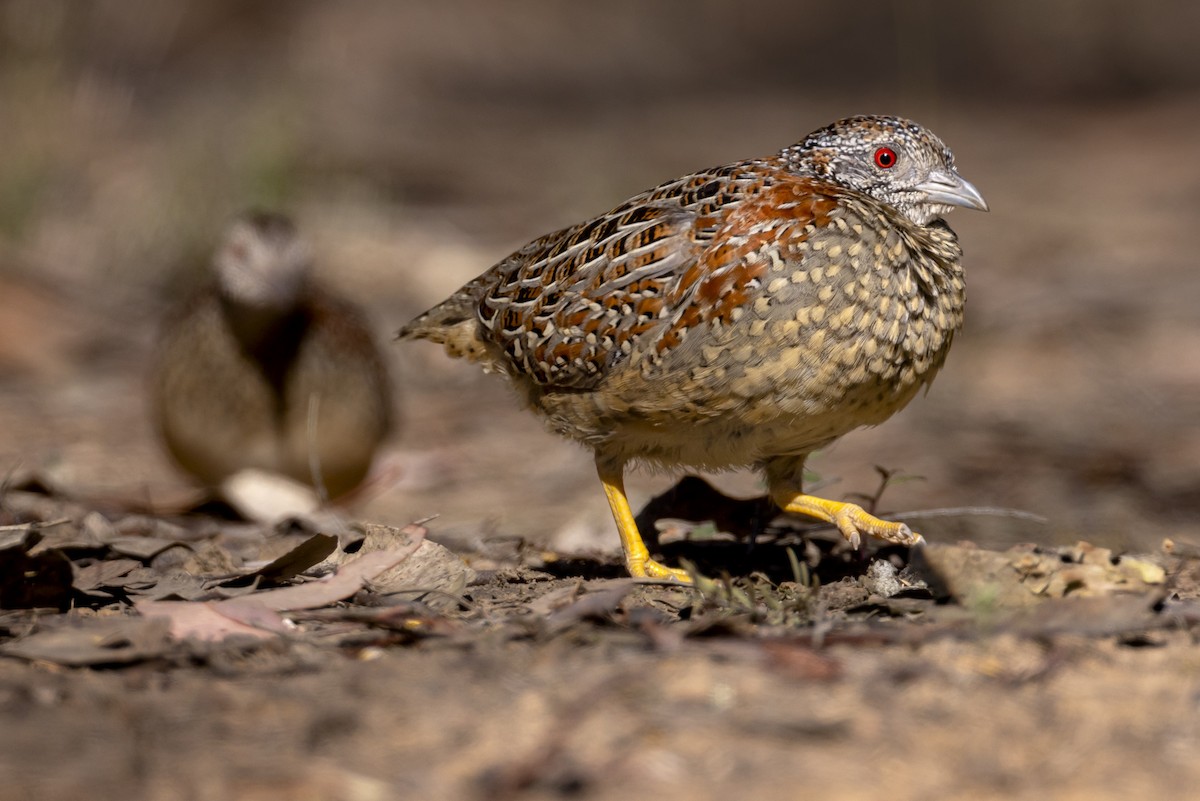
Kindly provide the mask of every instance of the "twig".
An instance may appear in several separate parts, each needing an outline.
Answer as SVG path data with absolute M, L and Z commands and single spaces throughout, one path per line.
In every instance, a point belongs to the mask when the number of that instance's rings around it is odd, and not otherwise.
M 317 445 L 317 432 L 320 403 L 320 394 L 312 393 L 309 397 L 307 413 L 306 430 L 309 461 L 309 468 L 314 487 L 317 492 L 320 506 L 327 506 L 329 501 L 329 495 L 323 479 L 319 451 Z
M 860 499 L 867 512 L 874 515 L 884 493 L 891 484 L 897 481 L 924 480 L 924 476 L 903 474 L 901 469 L 891 469 L 876 464 L 874 468 L 880 477 L 880 482 L 875 492 L 870 494 L 856 492 L 848 493 L 846 497 Z
M 661 579 L 646 577 L 633 578 L 633 582 L 639 586 L 658 586 L 671 587 L 679 589 L 696 590 L 695 584 L 687 584 L 674 579 Z
M 885 517 L 908 519 L 966 516 L 983 516 L 1006 517 L 1028 520 L 1044 524 L 1049 522 L 1049 518 L 1030 512 L 1012 508 L 980 506 L 976 507 L 951 507 L 888 513 Z
M 26 523 L 5 525 L 0 525 L 0 532 L 23 530 L 23 529 L 34 530 L 39 530 L 65 524 L 71 522 L 71 518 L 60 518 L 54 520 L 42 522 L 38 521 L 34 521 Z

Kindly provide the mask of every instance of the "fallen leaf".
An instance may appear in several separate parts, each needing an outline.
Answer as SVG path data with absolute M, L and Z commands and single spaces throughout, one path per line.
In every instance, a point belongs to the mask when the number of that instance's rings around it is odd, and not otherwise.
M 155 537 L 117 536 L 106 544 L 116 553 L 145 561 L 149 560 L 170 548 L 179 547 L 188 547 L 186 543 L 170 539 Z
M 347 562 L 336 572 L 321 579 L 283 588 L 255 591 L 236 598 L 210 602 L 138 600 L 134 605 L 138 612 L 146 617 L 163 617 L 169 620 L 171 635 L 178 639 L 221 640 L 234 635 L 244 635 L 261 638 L 274 636 L 287 630 L 289 625 L 278 613 L 282 611 L 318 608 L 349 597 L 361 590 L 366 582 L 411 556 L 424 541 L 424 529 L 412 527 L 403 544 L 396 547 L 364 554 Z
M 211 602 L 209 606 L 226 618 L 238 623 L 279 634 L 287 631 L 294 627 L 274 610 L 268 608 L 249 595 L 239 598 L 228 599 L 217 602 Z
M 22 524 L 14 526 L 6 526 L 0 532 L 0 551 L 15 549 L 22 551 L 27 551 L 41 539 L 41 535 L 34 530 L 34 524 Z
M 424 541 L 425 530 L 412 526 L 403 545 L 365 553 L 343 564 L 336 572 L 322 579 L 282 588 L 262 591 L 254 595 L 255 600 L 269 608 L 281 611 L 317 608 L 351 596 L 363 587 L 365 583 L 402 562 L 416 552 Z
M 50 607 L 64 609 L 69 605 L 72 593 L 72 569 L 70 561 L 60 551 L 52 550 L 30 553 L 40 540 L 42 535 L 32 529 L 6 532 L 0 552 L 0 608 L 21 608 Z
M 194 601 L 208 596 L 210 592 L 201 577 L 182 571 L 175 571 L 159 576 L 155 584 L 142 588 L 131 588 L 131 593 L 136 595 L 146 600 L 181 600 Z
M 142 567 L 142 562 L 131 559 L 114 559 L 97 561 L 84 566 L 73 565 L 73 584 L 76 590 L 86 593 L 102 587 L 120 587 L 126 584 L 119 579 L 128 575 L 134 570 Z
M 31 660 L 40 660 L 68 666 L 87 666 L 138 662 L 163 654 L 169 645 L 167 637 L 168 625 L 164 620 L 121 617 L 123 618 L 92 618 L 82 622 L 76 622 L 36 633 L 0 647 L 0 653 Z
M 273 637 L 275 633 L 266 626 L 251 625 L 221 612 L 220 606 L 234 601 L 202 602 L 138 600 L 134 605 L 135 609 L 146 618 L 166 621 L 172 638 L 179 640 L 190 638 L 205 641 L 219 641 L 235 635 L 241 635 L 261 639 Z M 231 609 L 235 614 L 242 609 Z M 260 606 L 263 612 L 269 611 Z
M 476 574 L 460 557 L 439 544 L 425 539 L 411 556 L 396 566 L 371 579 L 371 590 L 382 595 L 399 592 L 420 590 L 425 592 L 436 591 L 453 595 L 459 595 Z M 363 523 L 354 526 L 363 533 L 362 539 L 356 541 L 357 549 L 352 555 L 340 550 L 329 558 L 328 564 L 338 566 L 345 565 L 357 555 L 404 545 L 414 531 L 425 532 L 421 527 L 412 525 L 401 528 L 371 523 Z
M 228 582 L 244 582 L 251 578 L 273 582 L 292 577 L 323 561 L 337 548 L 338 542 L 337 538 L 327 534 L 318 533 L 311 536 L 292 549 L 263 566 L 232 579 Z

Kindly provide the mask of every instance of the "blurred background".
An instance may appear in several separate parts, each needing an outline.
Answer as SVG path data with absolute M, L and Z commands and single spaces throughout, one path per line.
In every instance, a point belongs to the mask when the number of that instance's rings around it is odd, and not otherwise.
M 834 119 L 856 113 L 897 113 L 927 124 L 954 149 L 961 172 L 988 197 L 991 214 L 957 213 L 950 220 L 965 247 L 970 299 L 966 327 L 930 394 L 880 428 L 852 434 L 811 462 L 831 498 L 875 489 L 875 464 L 918 478 L 888 488 L 883 510 L 1002 505 L 1045 515 L 1050 523 L 972 516 L 931 519 L 921 528 L 933 539 L 1054 540 L 1151 547 L 1167 536 L 1200 540 L 1200 276 L 1196 231 L 1200 216 L 1200 5 L 1180 1 L 1020 0 L 1003 4 L 869 0 L 846 5 L 789 0 L 564 3 L 551 0 L 320 3 L 231 0 L 4 0 L 0 2 L 0 472 L 37 469 L 76 492 L 160 499 L 189 484 L 158 449 L 144 399 L 144 372 L 163 310 L 198 282 L 227 219 L 251 205 L 286 210 L 315 245 L 320 278 L 367 305 L 380 339 L 521 244 L 545 232 L 607 210 L 633 193 L 696 169 L 773 152 Z M 394 524 L 438 513 L 434 536 L 516 535 L 560 547 L 617 546 L 589 454 L 542 431 L 497 378 L 447 358 L 433 345 L 388 343 L 403 421 L 384 458 L 401 476 L 355 513 Z M 673 476 L 634 476 L 629 483 L 635 506 L 671 484 Z M 753 475 L 717 478 L 732 493 L 758 492 Z

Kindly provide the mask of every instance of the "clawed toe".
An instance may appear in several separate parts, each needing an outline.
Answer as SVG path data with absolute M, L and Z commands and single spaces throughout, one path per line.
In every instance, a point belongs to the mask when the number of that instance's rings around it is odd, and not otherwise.
M 896 544 L 910 546 L 923 541 L 922 537 L 905 524 L 886 521 L 872 515 L 856 504 L 830 500 L 802 494 L 792 496 L 775 494 L 777 501 L 786 512 L 814 517 L 834 524 L 854 549 L 861 547 L 863 534 Z
M 836 516 L 835 522 L 843 535 L 855 549 L 861 547 L 861 533 L 865 533 L 878 539 L 901 545 L 911 546 L 923 540 L 922 536 L 912 531 L 908 524 L 890 522 L 875 517 L 856 505 L 847 504 Z
M 648 559 L 644 562 L 639 564 L 629 564 L 628 568 L 631 575 L 635 577 L 639 577 L 668 580 L 690 585 L 694 582 L 686 570 L 668 567 L 652 559 Z

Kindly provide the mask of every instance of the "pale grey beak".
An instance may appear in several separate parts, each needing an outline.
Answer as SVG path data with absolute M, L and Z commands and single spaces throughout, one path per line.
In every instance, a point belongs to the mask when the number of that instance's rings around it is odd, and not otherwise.
M 975 187 L 956 173 L 947 173 L 936 171 L 930 174 L 928 180 L 914 187 L 925 194 L 927 202 L 975 209 L 987 212 L 989 208 L 985 200 Z

